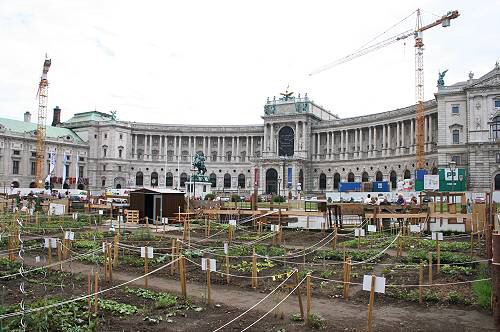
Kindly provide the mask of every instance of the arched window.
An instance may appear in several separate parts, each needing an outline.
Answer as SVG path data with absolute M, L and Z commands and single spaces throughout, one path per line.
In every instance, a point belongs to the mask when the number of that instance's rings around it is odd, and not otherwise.
M 185 182 L 187 182 L 188 177 L 186 173 L 181 173 L 180 178 L 180 187 L 185 187 Z
M 19 186 L 20 186 L 18 181 L 14 181 L 11 183 L 11 187 L 14 188 L 19 188 Z
M 116 185 L 116 189 L 121 189 L 121 184 L 119 183 L 117 184 Z
M 85 190 L 85 186 L 82 184 L 78 184 L 77 189 L 80 190 Z
M 438 175 L 438 168 L 434 167 L 433 169 L 432 167 L 432 175 Z
M 333 187 L 334 189 L 338 189 L 339 187 L 340 178 L 340 174 L 339 173 L 335 173 L 333 179 Z
M 407 168 L 404 172 L 404 179 L 411 179 L 411 173 Z
M 231 188 L 231 175 L 228 173 L 227 172 L 224 176 L 224 185 L 223 183 L 224 188 Z
M 326 188 L 326 175 L 323 173 L 321 173 L 319 177 L 319 189 L 321 190 L 325 190 Z
M 304 190 L 304 174 L 302 169 L 300 169 L 299 174 L 299 182 L 301 186 L 301 190 Z
M 239 174 L 238 177 L 238 187 L 241 188 L 245 188 L 245 175 L 243 174 Z
M 277 171 L 273 168 L 271 168 L 266 171 L 266 193 L 269 194 L 276 194 L 278 189 L 278 175 Z M 304 190 L 304 187 L 302 187 L 302 190 Z
M 152 172 L 151 175 L 151 186 L 153 187 L 158 186 L 158 173 L 156 172 Z
M 186 173 L 182 173 L 181 176 L 180 186 L 183 187 L 187 186 L 186 185 L 187 178 L 187 174 Z
M 497 116 L 493 118 L 491 122 L 491 133 L 492 139 L 496 140 L 500 139 L 500 116 Z
M 29 186 L 29 188 L 36 188 L 36 186 L 35 182 L 31 182 Z
M 217 177 L 215 173 L 211 173 L 210 176 L 211 187 L 214 188 L 217 186 Z
M 139 170 L 136 174 L 136 186 L 143 186 L 143 173 L 140 171 Z
M 383 175 L 381 171 L 377 171 L 376 174 L 376 181 L 383 181 Z
M 348 173 L 347 181 L 349 182 L 353 182 L 355 181 L 355 177 L 353 173 L 351 172 Z
M 293 156 L 294 154 L 294 132 L 292 128 L 288 126 L 283 126 L 285 127 L 281 128 L 278 134 L 279 156 Z
M 367 172 L 366 171 L 362 173 L 362 182 L 367 182 L 369 181 L 369 177 Z
M 396 189 L 397 187 L 397 176 L 395 171 L 393 169 L 390 173 L 390 180 L 392 189 Z
M 497 174 L 494 179 L 494 190 L 500 190 L 500 174 Z
M 166 186 L 168 187 L 172 187 L 173 185 L 173 174 L 171 172 L 167 172 L 166 177 Z

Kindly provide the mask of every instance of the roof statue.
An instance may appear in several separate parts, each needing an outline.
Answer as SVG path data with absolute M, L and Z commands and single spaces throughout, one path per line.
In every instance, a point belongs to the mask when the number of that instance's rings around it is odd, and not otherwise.
M 286 91 L 279 94 L 283 96 L 283 97 L 279 99 L 286 101 L 290 99 L 291 99 L 295 98 L 293 97 L 292 96 L 294 92 L 289 92 L 289 90 L 288 92 L 289 86 L 288 84 Z
M 117 118 L 117 111 L 115 110 L 110 112 L 112 120 L 115 120 L 116 122 Z
M 448 70 L 444 70 L 443 72 L 439 72 L 439 77 L 437 83 L 437 87 L 443 87 L 445 83 L 444 82 L 444 77 L 446 74 Z

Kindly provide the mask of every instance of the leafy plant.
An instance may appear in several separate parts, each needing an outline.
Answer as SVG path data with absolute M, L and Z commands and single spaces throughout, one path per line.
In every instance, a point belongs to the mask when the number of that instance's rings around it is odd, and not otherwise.
M 295 322 L 302 322 L 303 320 L 300 314 L 299 313 L 296 313 L 292 314 L 292 315 L 290 319 Z
M 462 275 L 460 274 L 467 275 L 472 275 L 473 271 L 472 267 L 456 265 L 443 265 L 441 268 L 441 272 L 445 274 L 454 275 Z
M 311 328 L 316 329 L 322 329 L 326 327 L 326 321 L 323 317 L 318 314 L 313 313 L 309 315 L 308 320 L 308 324 Z
M 169 293 L 163 292 L 158 292 L 152 291 L 148 289 L 138 288 L 131 288 L 125 287 L 124 290 L 125 292 L 130 293 L 143 298 L 150 299 L 155 301 L 155 308 L 160 309 L 171 307 L 177 305 L 177 297 Z
M 111 311 L 115 313 L 126 315 L 130 315 L 139 312 L 139 308 L 133 305 L 118 302 L 113 300 L 103 299 L 99 298 L 99 306 L 103 309 Z

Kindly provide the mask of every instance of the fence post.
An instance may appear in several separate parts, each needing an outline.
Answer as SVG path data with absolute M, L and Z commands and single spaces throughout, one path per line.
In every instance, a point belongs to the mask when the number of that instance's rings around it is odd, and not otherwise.
M 430 251 L 428 254 L 428 265 L 429 263 L 428 270 L 428 284 L 431 285 L 432 285 L 432 265 L 433 263 L 432 254 Z
M 492 263 L 492 305 L 493 317 L 498 330 L 500 326 L 500 233 L 492 234 L 492 250 L 493 254 Z

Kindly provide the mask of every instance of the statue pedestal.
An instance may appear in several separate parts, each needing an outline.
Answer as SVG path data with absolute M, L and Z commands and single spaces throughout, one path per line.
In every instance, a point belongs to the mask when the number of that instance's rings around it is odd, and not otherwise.
M 199 198 L 204 199 L 207 194 L 212 193 L 211 184 L 211 182 L 207 181 L 189 181 L 185 183 L 188 197 L 193 198 Z

